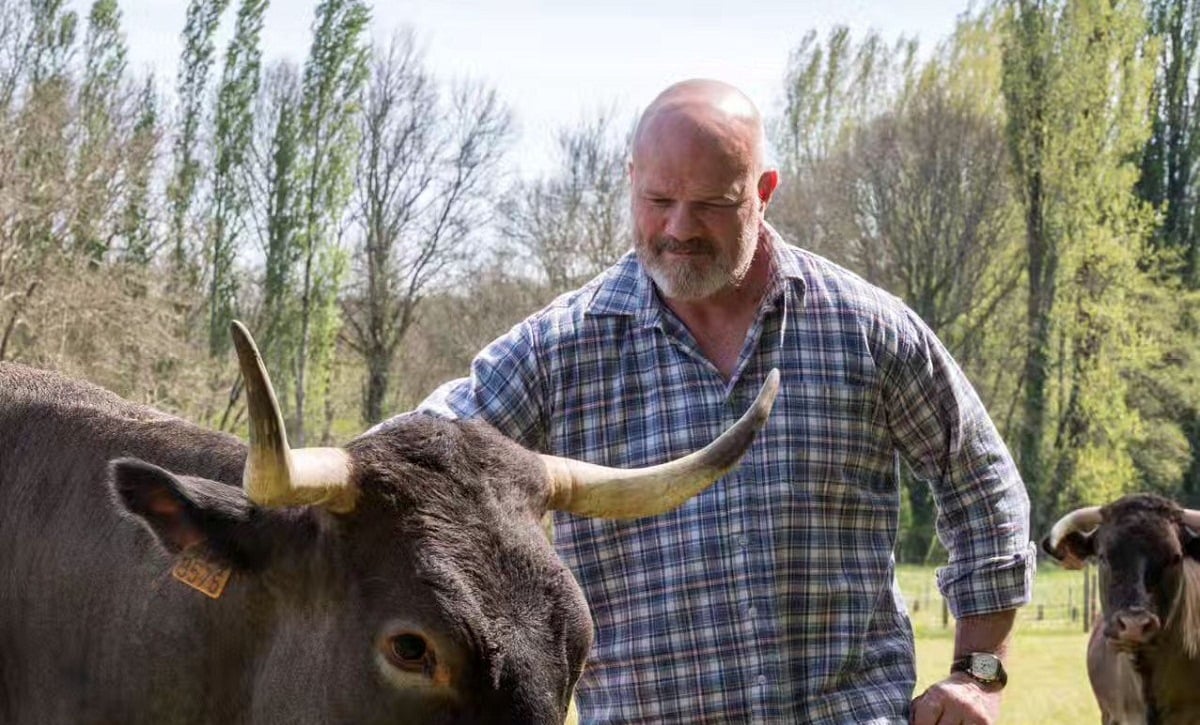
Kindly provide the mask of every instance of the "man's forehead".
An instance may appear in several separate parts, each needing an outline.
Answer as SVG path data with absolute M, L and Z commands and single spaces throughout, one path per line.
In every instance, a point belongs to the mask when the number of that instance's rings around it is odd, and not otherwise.
M 744 172 L 730 168 L 723 172 L 713 171 L 706 173 L 696 173 L 686 174 L 680 169 L 665 163 L 656 163 L 634 167 L 633 182 L 635 190 L 639 193 L 648 195 L 701 200 L 726 199 L 732 201 L 741 199 L 750 185 Z

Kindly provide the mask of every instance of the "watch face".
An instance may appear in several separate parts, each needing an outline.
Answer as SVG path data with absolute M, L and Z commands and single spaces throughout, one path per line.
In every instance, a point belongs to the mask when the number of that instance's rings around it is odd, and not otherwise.
M 977 678 L 987 681 L 997 679 L 1000 665 L 999 659 L 993 655 L 983 654 L 976 653 L 971 656 L 970 673 Z

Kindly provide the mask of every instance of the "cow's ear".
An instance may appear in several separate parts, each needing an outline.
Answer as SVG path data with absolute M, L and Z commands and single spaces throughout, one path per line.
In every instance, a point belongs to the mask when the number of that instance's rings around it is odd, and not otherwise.
M 1052 549 L 1049 544 L 1049 536 L 1042 540 L 1042 547 L 1045 552 L 1060 562 L 1064 568 L 1073 569 L 1083 568 L 1086 560 L 1095 555 L 1094 544 L 1094 532 L 1085 533 L 1073 531 L 1064 536 L 1056 548 Z
M 262 540 L 266 531 L 262 521 L 256 521 L 255 507 L 238 488 L 206 479 L 187 476 L 177 476 L 162 468 L 137 459 L 116 459 L 110 464 L 111 484 L 119 505 L 143 523 L 150 530 L 165 549 L 172 553 L 202 544 L 235 564 L 249 565 L 263 553 L 268 542 Z

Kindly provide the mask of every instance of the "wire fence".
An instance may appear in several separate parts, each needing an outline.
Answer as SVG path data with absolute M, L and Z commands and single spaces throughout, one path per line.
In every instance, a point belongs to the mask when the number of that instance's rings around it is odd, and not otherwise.
M 1098 580 L 1095 568 L 1090 565 L 1080 571 L 1070 571 L 1048 566 L 1037 574 L 1031 603 L 1017 611 L 1017 620 L 1020 627 L 1054 630 L 1089 631 L 1095 614 L 1099 611 Z M 901 591 L 915 629 L 933 633 L 939 629 L 952 630 L 953 620 L 949 609 L 935 584 L 933 567 L 902 566 L 898 571 Z

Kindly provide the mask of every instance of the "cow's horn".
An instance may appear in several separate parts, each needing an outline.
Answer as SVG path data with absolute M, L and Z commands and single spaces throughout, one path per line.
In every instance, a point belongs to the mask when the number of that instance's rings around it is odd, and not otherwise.
M 1054 524 L 1046 540 L 1046 545 L 1049 552 L 1056 552 L 1063 539 L 1070 533 L 1077 531 L 1086 531 L 1097 527 L 1101 522 L 1100 506 L 1092 506 L 1077 509 L 1065 515 Z
M 1181 523 L 1194 531 L 1200 532 L 1200 511 L 1189 509 L 1184 509 L 1181 518 Z
M 239 321 L 232 321 L 231 331 L 244 381 L 248 407 L 250 447 L 243 475 L 243 487 L 247 496 L 257 504 L 269 507 L 316 505 L 338 513 L 346 513 L 354 509 L 357 492 L 350 484 L 350 464 L 348 454 L 340 448 L 305 448 L 293 450 L 289 448 L 280 409 L 259 351 L 246 328 Z
M 548 508 L 596 518 L 626 519 L 661 514 L 680 505 L 712 484 L 737 464 L 768 417 L 779 387 L 779 372 L 772 370 L 752 406 L 736 423 L 703 449 L 671 462 L 639 469 L 618 469 L 547 455 L 540 456 L 546 465 L 550 486 Z

